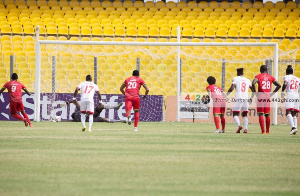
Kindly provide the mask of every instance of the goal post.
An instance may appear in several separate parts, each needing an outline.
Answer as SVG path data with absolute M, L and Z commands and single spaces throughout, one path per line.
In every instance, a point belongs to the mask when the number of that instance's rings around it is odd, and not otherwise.
M 36 46 L 36 64 L 35 75 L 36 73 L 35 82 L 35 112 L 34 121 L 40 121 L 41 89 L 41 46 L 46 45 L 56 45 L 54 46 L 64 45 L 73 46 L 71 45 L 84 46 L 110 46 L 145 47 L 149 47 L 149 48 L 157 46 L 166 47 L 172 47 L 171 55 L 176 55 L 175 61 L 177 65 L 176 74 L 177 88 L 176 92 L 177 102 L 177 121 L 181 121 L 180 116 L 180 99 L 182 91 L 181 85 L 182 74 L 181 76 L 182 69 L 181 59 L 184 55 L 187 58 L 195 58 L 191 55 L 184 51 L 184 48 L 191 47 L 231 47 L 274 47 L 272 54 L 273 61 L 274 77 L 278 80 L 278 51 L 278 43 L 248 42 L 181 42 L 180 36 L 177 37 L 177 42 L 131 42 L 121 41 L 123 42 L 115 41 L 71 41 L 49 40 L 39 40 L 39 30 L 37 27 Z M 273 111 L 273 124 L 277 124 L 277 104 L 275 101 Z

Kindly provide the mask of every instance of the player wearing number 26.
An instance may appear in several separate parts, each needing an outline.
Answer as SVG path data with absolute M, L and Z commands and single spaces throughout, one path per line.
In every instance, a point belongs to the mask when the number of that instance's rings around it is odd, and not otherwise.
M 128 119 L 128 123 L 130 126 L 131 122 L 131 118 L 130 113 L 133 106 L 134 114 L 134 131 L 138 131 L 137 127 L 139 119 L 139 112 L 140 106 L 139 91 L 141 86 L 142 86 L 146 89 L 145 94 L 142 99 L 146 99 L 147 93 L 148 95 L 149 90 L 147 86 L 143 80 L 139 77 L 139 72 L 138 70 L 134 70 L 132 76 L 126 79 L 122 85 L 121 84 L 120 90 L 125 97 L 125 104 L 126 116 Z
M 282 98 L 284 98 L 284 91 L 286 90 L 287 95 L 286 98 L 288 98 L 285 103 L 286 111 L 287 118 L 291 127 L 291 130 L 290 135 L 296 134 L 297 130 L 297 114 L 299 111 L 299 97 L 298 88 L 300 83 L 300 79 L 297 77 L 293 75 L 293 69 L 291 65 L 288 65 L 287 69 L 286 70 L 286 76 L 283 77 L 284 83 L 282 89 Z
M 215 86 L 216 81 L 215 77 L 211 76 L 210 75 L 207 79 L 209 86 L 206 87 L 206 89 L 209 95 L 213 101 L 213 112 L 216 129 L 215 133 L 225 133 L 225 119 L 224 115 L 225 111 L 226 103 L 224 99 L 224 96 L 221 88 L 216 85 Z M 219 117 L 221 118 L 222 130 L 221 132 L 219 122 L 220 121 Z
M 24 107 L 22 101 L 22 88 L 29 96 L 31 95 L 23 84 L 17 81 L 18 79 L 18 75 L 15 73 L 13 73 L 11 77 L 11 81 L 6 83 L 0 91 L 0 95 L 5 89 L 8 89 L 9 97 L 10 101 L 10 105 L 9 106 L 10 112 L 13 117 L 22 121 L 25 123 L 25 127 L 26 126 L 30 125 L 28 126 L 32 127 L 32 125 L 29 119 L 27 114 L 25 112 Z M 24 118 L 17 113 L 20 112 L 21 112 L 24 117 Z
M 252 82 L 252 85 L 255 92 L 255 84 L 258 83 L 257 107 L 257 112 L 259 117 L 259 121 L 261 129 L 261 133 L 265 135 L 264 120 L 263 115 L 265 115 L 266 127 L 266 133 L 269 134 L 270 122 L 270 97 L 278 91 L 281 87 L 280 83 L 272 76 L 268 74 L 267 66 L 263 64 L 260 68 L 260 70 L 261 74 L 256 75 Z M 276 87 L 272 93 L 271 92 L 271 87 L 273 83 Z
M 92 78 L 91 75 L 87 75 L 86 77 L 86 81 L 79 84 L 77 88 L 75 89 L 74 96 L 73 100 L 76 100 L 76 97 L 80 89 L 81 93 L 80 107 L 81 115 L 81 120 L 83 127 L 82 131 L 85 131 L 86 129 L 85 123 L 86 119 L 86 116 L 93 115 L 94 113 L 94 94 L 97 93 L 99 100 L 100 103 L 101 101 L 101 95 L 98 86 L 92 82 Z M 89 117 L 89 127 L 88 131 L 91 132 L 91 130 L 93 122 L 93 117 Z

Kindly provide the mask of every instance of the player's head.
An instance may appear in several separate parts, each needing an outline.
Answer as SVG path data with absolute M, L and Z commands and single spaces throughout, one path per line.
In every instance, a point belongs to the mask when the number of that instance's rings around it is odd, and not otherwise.
M 293 69 L 291 65 L 288 65 L 286 71 L 286 75 L 294 74 L 293 73 Z
M 91 75 L 87 75 L 86 77 L 86 81 L 92 81 L 92 76 Z
M 216 81 L 215 77 L 211 76 L 210 75 L 207 79 L 208 84 L 211 85 L 216 83 Z
M 134 70 L 132 74 L 132 76 L 139 76 L 139 71 L 138 70 Z
M 241 76 L 244 75 L 243 70 L 245 69 L 241 68 L 237 68 L 237 76 Z
M 261 65 L 260 70 L 261 73 L 267 73 L 268 69 L 266 65 Z
M 18 75 L 15 73 L 13 73 L 11 77 L 12 80 L 17 80 L 18 79 Z

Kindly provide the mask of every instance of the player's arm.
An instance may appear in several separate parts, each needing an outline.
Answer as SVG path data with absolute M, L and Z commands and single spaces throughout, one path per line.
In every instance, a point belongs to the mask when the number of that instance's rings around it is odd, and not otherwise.
M 281 85 L 278 81 L 274 81 L 273 83 L 276 87 L 272 93 L 271 92 L 270 96 L 273 96 L 276 92 L 280 90 L 281 86 Z
M 282 87 L 282 92 L 284 92 L 287 86 L 287 82 L 285 80 Z
M 256 92 L 255 86 L 257 82 L 258 84 L 258 79 L 256 78 L 254 78 L 252 82 L 252 86 L 251 84 L 252 88 L 252 92 Z
M 74 100 L 75 100 L 77 96 L 80 89 L 77 87 L 74 92 L 73 99 Z
M 100 91 L 96 91 L 97 96 L 98 94 L 99 103 L 102 103 L 102 100 Z
M 149 89 L 147 85 L 145 84 L 143 84 L 143 86 L 145 89 L 145 96 L 144 94 L 143 99 L 146 99 L 146 97 L 148 94 L 149 93 Z
M 2 87 L 4 88 L 1 88 L 0 93 L 0 94 L 7 88 Z
M 24 90 L 26 94 L 30 96 L 31 94 L 26 88 L 22 89 Z
M 123 83 L 120 88 L 120 92 L 121 91 L 123 95 L 125 95 L 125 91 L 124 90 L 126 86 L 124 83 Z
M 225 96 L 226 98 L 236 87 L 236 85 L 232 83 L 232 84 L 227 93 Z

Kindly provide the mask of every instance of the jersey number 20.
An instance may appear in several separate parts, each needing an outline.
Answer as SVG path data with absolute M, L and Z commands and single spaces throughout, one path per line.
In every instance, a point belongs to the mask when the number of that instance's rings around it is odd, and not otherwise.
M 131 89 L 135 89 L 137 87 L 137 83 L 135 82 L 128 82 L 128 87 L 126 88 Z

